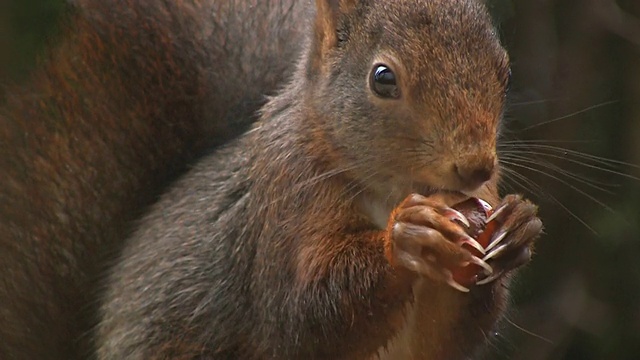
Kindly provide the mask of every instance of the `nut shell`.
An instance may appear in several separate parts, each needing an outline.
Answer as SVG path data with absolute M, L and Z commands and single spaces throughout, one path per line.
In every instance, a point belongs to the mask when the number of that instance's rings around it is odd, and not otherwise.
M 470 226 L 464 229 L 468 235 L 475 239 L 482 247 L 486 248 L 489 244 L 491 238 L 498 227 L 497 221 L 493 220 L 487 224 L 486 220 L 493 214 L 493 209 L 486 201 L 476 198 L 470 198 L 453 206 L 453 208 L 460 212 L 466 217 L 469 222 Z M 452 269 L 452 274 L 455 281 L 464 286 L 469 286 L 475 284 L 478 279 L 478 275 L 484 270 L 476 264 L 470 264 L 464 267 L 459 267 Z M 468 244 L 463 244 L 462 247 L 469 251 L 475 256 L 480 258 L 484 257 L 482 253 Z

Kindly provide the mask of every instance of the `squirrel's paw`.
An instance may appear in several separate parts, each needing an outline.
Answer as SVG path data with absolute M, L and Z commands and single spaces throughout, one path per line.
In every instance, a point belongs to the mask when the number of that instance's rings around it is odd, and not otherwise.
M 458 290 L 468 293 L 469 289 L 455 281 L 450 269 L 475 264 L 481 267 L 488 278 L 493 276 L 494 271 L 486 262 L 460 246 L 466 243 L 477 249 L 485 255 L 483 247 L 475 240 L 468 235 L 458 222 L 469 224 L 466 218 L 457 211 L 449 207 L 441 201 L 429 198 L 416 194 L 412 194 L 406 199 L 393 211 L 387 230 L 389 237 L 388 255 L 392 264 L 403 267 L 429 278 L 446 283 Z M 497 261 L 500 257 L 492 258 Z M 506 223 L 504 229 L 512 229 L 506 227 Z
M 501 226 L 495 232 L 486 248 L 483 260 L 491 265 L 494 270 L 493 274 L 477 282 L 480 285 L 489 283 L 499 278 L 504 274 L 525 264 L 530 261 L 532 253 L 533 243 L 542 232 L 543 224 L 537 216 L 537 206 L 517 195 L 507 195 L 488 220 L 496 219 Z

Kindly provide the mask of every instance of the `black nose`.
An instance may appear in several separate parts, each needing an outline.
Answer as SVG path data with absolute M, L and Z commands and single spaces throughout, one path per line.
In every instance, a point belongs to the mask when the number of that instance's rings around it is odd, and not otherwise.
M 495 161 L 492 159 L 479 159 L 481 160 L 470 161 L 468 160 L 459 162 L 455 164 L 455 169 L 458 176 L 464 186 L 471 189 L 474 189 L 480 186 L 491 178 L 494 172 L 495 166 Z

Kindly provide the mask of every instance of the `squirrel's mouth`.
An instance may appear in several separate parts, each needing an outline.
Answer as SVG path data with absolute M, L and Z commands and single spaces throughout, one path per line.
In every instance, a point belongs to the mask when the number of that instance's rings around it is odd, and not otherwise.
M 445 199 L 450 199 L 447 203 L 451 202 L 453 204 L 464 200 L 473 196 L 464 191 L 444 188 L 438 188 L 431 186 L 423 184 L 415 184 L 411 192 L 419 194 L 426 197 L 430 197 L 436 195 Z
M 465 191 L 452 189 L 442 188 L 436 187 L 422 183 L 414 183 L 412 191 L 421 195 L 427 197 L 437 194 L 449 195 L 454 196 L 462 196 L 471 197 Z
M 478 193 L 488 184 L 486 182 L 474 188 L 467 188 L 463 186 L 458 186 L 454 183 L 453 186 L 448 186 L 437 181 L 434 182 L 430 181 L 425 181 L 425 179 L 416 179 L 414 178 L 410 180 L 408 191 L 411 193 L 416 193 L 426 197 L 432 196 L 437 194 L 447 197 L 456 197 L 460 199 L 464 199 L 472 197 L 478 197 Z

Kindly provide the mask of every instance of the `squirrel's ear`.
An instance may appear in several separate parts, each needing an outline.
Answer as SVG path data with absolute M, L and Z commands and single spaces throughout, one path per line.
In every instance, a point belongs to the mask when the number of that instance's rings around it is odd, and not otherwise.
M 357 0 L 316 0 L 315 36 L 313 40 L 313 45 L 312 62 L 315 67 L 320 65 L 325 55 L 338 44 L 338 26 L 341 17 L 353 10 L 359 1 Z

